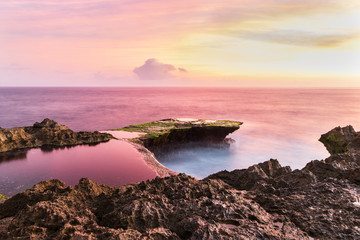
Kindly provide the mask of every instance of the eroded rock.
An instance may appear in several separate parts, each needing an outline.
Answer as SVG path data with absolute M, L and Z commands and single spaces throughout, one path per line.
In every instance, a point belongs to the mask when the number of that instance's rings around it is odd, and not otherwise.
M 94 144 L 107 141 L 113 138 L 110 134 L 97 132 L 75 132 L 67 127 L 49 119 L 45 119 L 40 123 L 36 122 L 32 127 L 19 127 L 4 129 L 0 129 L 0 152 L 15 151 L 15 150 L 39 147 L 57 147 L 72 146 L 82 144 Z
M 318 140 L 323 143 L 330 154 L 336 154 L 350 152 L 356 152 L 360 147 L 360 133 L 355 131 L 353 127 L 349 125 L 350 126 L 342 127 L 337 127 L 326 133 L 320 136 L 322 137 Z
M 87 179 L 82 179 L 76 187 L 69 187 L 57 180 L 42 182 L 31 189 L 19 194 L 8 200 L 1 206 L 0 221 L 1 239 L 12 239 L 18 237 L 32 236 L 36 239 L 198 239 L 305 239 L 309 237 L 285 217 L 272 215 L 266 212 L 261 206 L 250 199 L 245 198 L 245 192 L 238 191 L 221 181 L 215 180 L 197 180 L 184 174 L 163 178 L 157 178 L 153 180 L 116 188 L 94 183 Z M 11 206 L 19 206 L 10 211 Z
M 322 239 L 360 239 L 360 148 L 357 144 L 358 135 L 351 126 L 343 128 L 335 128 L 326 134 L 322 135 L 322 140 L 332 155 L 323 161 L 315 160 L 308 163 L 303 169 L 291 171 L 290 167 L 281 167 L 277 160 L 272 160 L 252 166 L 245 170 L 224 171 L 210 175 L 208 179 L 220 179 L 235 188 L 241 190 L 247 190 L 247 197 L 251 198 L 271 214 L 277 214 L 288 217 L 294 224 L 312 237 Z M 329 140 L 325 141 L 333 132 L 335 136 L 342 136 L 342 144 L 334 143 Z M 340 151 L 339 146 L 347 146 Z
M 360 239 L 360 149 L 357 144 L 357 134 L 349 127 L 343 132 L 346 140 L 343 145 L 348 150 L 335 153 L 325 160 L 313 160 L 302 169 L 293 171 L 288 167 L 282 167 L 277 160 L 273 159 L 242 170 L 224 171 L 211 175 L 202 181 L 183 174 L 117 187 L 96 184 L 88 179 L 81 179 L 77 186 L 71 187 L 58 180 L 52 180 L 39 183 L 32 188 L 9 199 L 0 205 L 0 239 L 11 239 L 31 236 L 35 239 L 307 239 L 311 237 L 317 239 Z
M 215 120 L 193 119 L 183 119 L 165 119 L 157 121 L 133 125 L 118 129 L 117 130 L 142 133 L 141 136 L 135 138 L 130 141 L 141 144 L 152 152 L 158 157 L 167 152 L 172 151 L 177 148 L 183 148 L 185 144 L 194 143 L 198 145 L 207 146 L 211 145 L 212 146 L 229 146 L 230 141 L 225 137 L 229 134 L 239 129 L 243 122 L 224 120 Z

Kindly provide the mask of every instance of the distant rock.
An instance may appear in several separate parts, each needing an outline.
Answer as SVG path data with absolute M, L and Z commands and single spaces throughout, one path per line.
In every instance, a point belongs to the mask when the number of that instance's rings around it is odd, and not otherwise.
M 0 152 L 15 151 L 15 150 L 39 147 L 57 147 L 72 146 L 82 144 L 93 144 L 107 141 L 113 138 L 110 134 L 97 132 L 75 132 L 63 125 L 61 125 L 54 121 L 46 118 L 40 123 L 36 122 L 32 127 L 19 127 L 4 129 L 0 129 Z
M 173 150 L 185 144 L 193 143 L 200 144 L 204 146 L 212 145 L 223 146 L 229 146 L 229 142 L 226 138 L 227 135 L 239 129 L 242 124 L 242 122 L 227 120 L 208 120 L 200 119 L 178 118 L 172 119 L 165 119 L 157 121 L 133 125 L 118 129 L 117 130 L 142 133 L 142 135 L 131 140 L 133 142 L 141 144 L 152 152 L 158 157 L 160 155 Z

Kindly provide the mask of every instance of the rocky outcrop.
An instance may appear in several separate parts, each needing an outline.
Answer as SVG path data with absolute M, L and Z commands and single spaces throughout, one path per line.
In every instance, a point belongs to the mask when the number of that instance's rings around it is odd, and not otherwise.
M 162 120 L 140 124 L 132 125 L 122 128 L 116 130 L 135 132 L 142 133 L 140 137 L 132 139 L 132 142 L 139 143 L 151 151 L 158 157 L 162 154 L 175 149 L 178 147 L 183 147 L 184 144 L 211 145 L 218 144 L 216 145 L 228 146 L 229 142 L 226 138 L 227 135 L 239 129 L 242 122 L 226 120 L 214 120 L 192 119 L 164 119 Z
M 273 159 L 242 170 L 222 171 L 201 180 L 182 174 L 119 187 L 111 187 L 94 183 L 87 179 L 82 179 L 77 186 L 71 187 L 58 180 L 52 180 L 39 183 L 32 188 L 9 199 L 0 205 L 0 239 L 13 239 L 31 236 L 32 239 L 313 239 L 360 239 L 360 175 L 359 158 L 360 148 L 356 144 L 356 137 L 347 139 L 349 148 L 322 161 L 314 160 L 301 169 L 292 171 L 289 167 L 282 167 L 277 160 Z
M 342 128 L 341 127 L 337 127 L 333 129 L 325 134 L 323 134 L 319 140 L 323 143 L 330 154 L 336 154 L 350 152 L 357 152 L 360 147 L 360 134 L 359 132 L 355 132 L 354 128 L 351 126 L 347 126 Z
M 220 179 L 239 190 L 247 190 L 247 196 L 255 201 L 269 213 L 287 216 L 295 225 L 314 238 L 325 239 L 360 239 L 360 146 L 358 142 L 359 134 L 350 126 L 343 128 L 338 127 L 323 135 L 320 139 L 332 155 L 324 160 L 317 160 L 309 162 L 303 169 L 293 171 L 288 167 L 281 167 L 278 161 L 273 159 L 264 163 L 255 165 L 245 170 L 223 171 L 209 176 L 208 179 Z
M 323 177 L 324 174 L 318 175 L 319 169 L 312 169 L 308 166 L 301 170 L 291 171 L 289 167 L 281 167 L 277 160 L 271 160 L 264 163 L 253 166 L 245 170 L 236 170 L 231 172 L 223 171 L 209 176 L 208 179 L 220 179 L 239 190 L 246 190 L 246 197 L 252 199 L 270 214 L 280 215 L 285 216 L 298 227 L 312 237 L 318 239 L 356 239 L 360 238 L 359 220 L 360 212 L 360 207 L 357 203 L 360 197 L 360 187 L 343 178 L 330 177 Z M 321 170 L 325 172 L 329 169 L 325 167 Z M 269 166 L 272 171 L 269 171 Z
M 93 144 L 107 141 L 113 138 L 110 134 L 97 132 L 75 132 L 63 125 L 61 125 L 54 121 L 49 119 L 45 119 L 40 123 L 36 122 L 32 127 L 18 127 L 6 129 L 0 129 L 0 152 L 15 151 L 15 150 L 39 147 L 57 147 L 72 146 L 82 144 Z
M 31 189 L 17 195 L 6 201 L 0 208 L 0 231 L 0 239 L 13 239 L 19 237 L 31 236 L 35 239 L 255 239 L 305 239 L 309 237 L 285 217 L 280 215 L 272 215 L 266 212 L 260 205 L 245 197 L 245 192 L 238 191 L 221 181 L 215 180 L 206 180 L 200 181 L 184 174 L 163 178 L 157 178 L 153 180 L 116 188 L 96 184 L 87 179 L 81 179 L 78 185 L 74 187 L 70 187 L 58 180 L 52 180 L 40 183 Z

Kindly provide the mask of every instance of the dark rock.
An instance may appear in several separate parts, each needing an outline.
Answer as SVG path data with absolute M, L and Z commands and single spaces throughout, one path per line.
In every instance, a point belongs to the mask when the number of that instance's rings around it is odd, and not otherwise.
M 142 135 L 131 140 L 134 142 L 141 144 L 152 152 L 155 156 L 160 157 L 162 154 L 167 153 L 179 148 L 189 147 L 189 145 L 204 146 L 211 146 L 228 147 L 232 141 L 226 138 L 227 135 L 239 129 L 243 122 L 224 120 L 215 120 L 193 119 L 164 119 L 162 120 L 140 124 L 132 125 L 116 130 L 118 130 L 142 133 Z
M 211 179 L 220 179 L 229 184 L 235 187 L 240 190 L 249 190 L 257 183 L 262 180 L 271 179 L 274 177 L 279 176 L 283 174 L 291 172 L 291 167 L 282 167 L 276 159 L 271 159 L 271 160 L 252 166 L 247 169 L 239 170 L 235 170 L 231 172 L 226 171 L 222 171 L 211 175 L 206 178 Z
M 67 187 L 62 182 L 54 180 L 43 182 L 24 192 L 13 197 L 0 206 L 3 210 L 0 214 L 0 221 L 1 239 L 11 239 L 22 237 L 32 236 L 36 239 L 76 239 L 80 237 L 87 239 L 91 238 L 100 239 L 255 239 L 306 239 L 307 235 L 287 219 L 279 216 L 272 216 L 256 203 L 244 197 L 244 192 L 238 191 L 218 180 L 206 180 L 200 181 L 184 174 L 163 178 L 157 178 L 152 181 L 148 181 L 116 188 L 96 184 L 87 179 L 82 179 L 76 187 Z M 10 211 L 9 206 L 18 206 Z
M 247 197 L 252 199 L 268 212 L 272 214 L 281 215 L 290 219 L 294 224 L 312 237 L 323 239 L 355 239 L 360 238 L 359 224 L 360 208 L 355 203 L 359 201 L 360 191 L 359 185 L 351 184 L 351 182 L 359 181 L 359 168 L 352 170 L 351 175 L 346 172 L 322 161 L 312 161 L 303 169 L 289 172 L 288 168 L 279 172 L 280 169 L 284 169 L 274 160 L 269 161 L 253 166 L 245 170 L 237 170 L 230 172 L 220 172 L 207 177 L 213 179 L 220 179 L 237 189 L 243 189 L 247 190 Z M 263 166 L 276 166 L 278 174 L 267 174 Z
M 360 147 L 360 133 L 355 132 L 354 128 L 350 125 L 342 128 L 340 127 L 336 127 L 327 133 L 320 136 L 322 137 L 318 140 L 323 143 L 330 154 L 334 154 L 345 153 L 353 150 Z
M 242 170 L 222 171 L 211 175 L 203 180 L 197 180 L 184 174 L 118 187 L 111 187 L 94 183 L 88 179 L 81 179 L 77 186 L 69 187 L 57 179 L 39 183 L 32 188 L 9 199 L 0 205 L 0 239 L 24 238 L 30 236 L 34 239 L 207 239 L 309 239 L 309 236 L 318 239 L 360 239 L 360 148 L 357 144 L 358 134 L 350 127 L 335 129 L 336 134 L 341 134 L 343 141 L 339 146 L 330 139 L 326 144 L 335 152 L 328 159 L 311 161 L 302 169 L 293 171 L 288 167 L 282 167 L 277 160 L 273 159 Z
M 32 127 L 18 127 L 6 129 L 0 129 L 0 152 L 4 152 L 37 147 L 57 147 L 72 146 L 82 144 L 91 144 L 108 141 L 113 138 L 110 134 L 97 132 L 75 132 L 63 125 L 61 125 L 54 121 L 49 119 L 45 119 L 40 123 L 36 122 Z
M 332 154 L 329 158 L 320 161 L 316 160 L 309 162 L 303 169 L 292 171 L 288 168 L 283 168 L 276 160 L 272 160 L 252 166 L 245 170 L 235 170 L 231 172 L 223 171 L 209 176 L 210 179 L 220 179 L 235 188 L 248 191 L 246 196 L 252 199 L 270 213 L 285 216 L 291 220 L 295 225 L 314 238 L 327 239 L 360 239 L 360 186 L 360 148 L 357 144 L 358 135 L 351 126 L 343 128 L 339 127 L 322 136 L 321 140 Z M 342 141 L 332 141 L 336 138 Z

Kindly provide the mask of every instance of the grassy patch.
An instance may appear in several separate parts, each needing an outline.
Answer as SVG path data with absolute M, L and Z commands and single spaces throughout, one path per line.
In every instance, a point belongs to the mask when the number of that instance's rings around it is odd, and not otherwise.
M 123 128 L 113 129 L 116 131 L 123 131 L 134 132 L 147 133 L 143 137 L 154 140 L 164 135 L 169 133 L 173 130 L 178 129 L 189 129 L 193 127 L 214 127 L 235 128 L 239 128 L 242 122 L 227 120 L 208 120 L 200 119 L 193 121 L 179 121 L 175 119 L 166 119 L 164 120 L 144 123 L 127 126 Z
M 159 127 L 164 128 L 172 128 L 176 127 L 176 124 L 173 122 L 168 122 L 154 121 L 156 122 L 152 122 L 137 124 L 128 126 L 123 128 L 115 129 L 114 130 L 120 131 L 137 132 L 144 132 L 148 133 L 151 132 L 151 129 Z
M 0 195 L 0 199 L 6 199 L 7 197 L 1 194 Z
M 146 138 L 153 139 L 155 139 L 166 133 L 167 132 L 152 132 L 150 133 L 149 133 L 143 136 Z
M 343 141 L 343 137 L 341 136 L 337 136 L 333 133 L 332 133 L 326 138 L 330 141 L 338 142 Z

